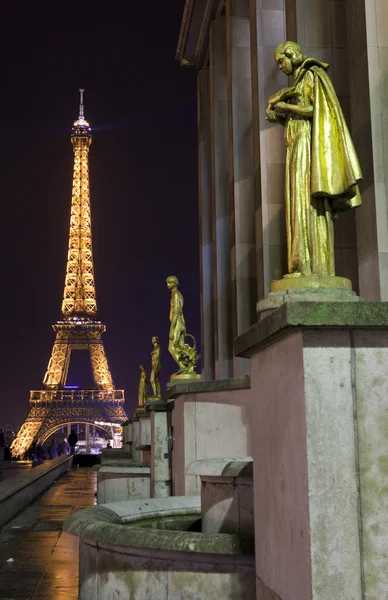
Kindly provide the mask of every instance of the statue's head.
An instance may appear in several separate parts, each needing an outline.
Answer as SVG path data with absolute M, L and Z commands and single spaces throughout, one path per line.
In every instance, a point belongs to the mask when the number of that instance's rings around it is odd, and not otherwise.
M 152 339 L 152 343 L 155 345 L 160 343 L 159 337 L 157 336 L 153 336 Z
M 274 55 L 275 61 L 281 71 L 287 75 L 292 75 L 296 68 L 302 64 L 306 58 L 299 44 L 295 42 L 290 41 L 286 41 L 278 46 L 275 51 Z
M 145 368 L 144 365 L 141 364 L 140 367 L 140 372 L 143 373 L 145 372 Z
M 173 289 L 179 286 L 179 281 L 177 277 L 175 276 L 170 276 L 168 277 L 167 277 L 166 281 L 168 289 Z

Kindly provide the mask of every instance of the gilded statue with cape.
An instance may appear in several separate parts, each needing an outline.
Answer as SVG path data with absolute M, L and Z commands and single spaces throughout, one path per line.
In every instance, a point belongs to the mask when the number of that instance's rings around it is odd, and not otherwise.
M 340 105 L 332 83 L 327 73 L 328 65 L 313 58 L 306 58 L 296 42 L 284 42 L 275 51 L 275 60 L 279 68 L 288 76 L 294 75 L 293 87 L 282 89 L 270 97 L 266 114 L 268 121 L 284 124 L 285 130 L 286 162 L 285 196 L 288 266 L 288 273 L 285 277 L 326 277 L 335 276 L 333 219 L 338 212 L 347 210 L 362 204 L 358 187 L 362 174 L 354 146 Z

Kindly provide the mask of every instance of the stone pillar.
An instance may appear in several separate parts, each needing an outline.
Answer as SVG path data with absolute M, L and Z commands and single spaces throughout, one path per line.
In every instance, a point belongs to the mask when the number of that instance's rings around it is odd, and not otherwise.
M 68 438 L 71 432 L 71 424 L 69 424 L 71 423 L 67 424 L 67 438 Z
M 133 453 L 132 452 L 132 423 L 131 421 L 127 421 L 123 426 L 123 447 L 125 452 L 129 454 Z
M 139 441 L 139 445 L 142 446 L 150 445 L 151 441 L 151 433 L 150 416 L 148 415 L 146 416 L 142 416 L 139 420 L 140 426 Z
M 201 282 L 201 329 L 202 351 L 202 371 L 204 379 L 215 379 L 215 348 L 214 315 L 214 274 L 213 229 L 212 182 L 211 156 L 210 105 L 210 72 L 208 68 L 200 71 L 197 78 L 198 101 L 197 125 L 198 129 L 199 212 L 200 218 L 200 241 L 201 253 L 200 260 Z
M 211 134 L 212 188 L 213 212 L 214 268 L 215 322 L 216 341 L 215 346 L 215 375 L 216 379 L 230 378 L 233 374 L 232 298 L 231 275 L 231 210 L 228 189 L 228 126 L 227 93 L 226 41 L 225 24 L 225 17 L 221 16 L 212 22 L 210 30 L 210 112 Z
M 151 417 L 151 497 L 160 498 L 170 497 L 171 493 L 171 476 L 170 455 L 168 438 L 169 434 L 167 403 L 162 401 L 158 401 L 147 406 L 147 412 L 149 412 Z
M 137 449 L 139 445 L 140 435 L 140 427 L 139 418 L 137 417 L 133 417 L 132 420 L 132 431 L 133 435 L 132 452 L 132 458 L 134 462 L 141 462 L 142 460 L 141 452 Z
M 357 211 L 357 237 L 360 287 L 360 295 L 369 300 L 388 300 L 388 219 L 387 214 L 388 194 L 388 7 L 386 0 L 346 0 L 347 34 L 349 53 L 349 73 L 352 132 L 364 176 L 362 190 L 363 204 Z
M 255 534 L 258 599 L 280 600 L 326 600 L 330 598 L 373 600 L 388 597 L 388 498 L 386 492 L 388 485 L 387 452 L 388 376 L 386 367 L 388 359 L 388 303 L 326 303 L 290 302 L 275 311 L 237 340 L 235 346 L 236 353 L 251 357 L 252 415 L 252 452 L 254 471 Z
M 284 201 L 284 182 L 285 162 L 284 131 L 282 126 L 269 124 L 264 117 L 269 96 L 279 89 L 287 86 L 287 79 L 278 69 L 273 59 L 273 50 L 286 39 L 285 9 L 284 0 L 250 0 L 252 90 L 255 193 L 256 258 L 257 270 L 257 297 L 261 300 L 268 292 L 271 281 L 280 279 L 287 270 Z
M 287 34 L 287 39 L 296 40 L 302 47 L 306 55 L 315 57 L 330 64 L 328 73 L 333 83 L 350 131 L 353 135 L 353 120 L 350 109 L 349 69 L 346 29 L 347 18 L 345 0 L 336 0 L 328 2 L 327 0 L 286 0 Z M 354 291 L 359 292 L 357 248 L 356 219 L 359 209 L 340 214 L 334 223 L 335 245 L 335 266 L 337 275 L 349 278 L 352 282 Z
M 231 253 L 233 309 L 233 338 L 248 329 L 257 320 L 256 307 L 257 298 L 256 291 L 255 226 L 254 174 L 253 163 L 251 69 L 250 45 L 249 0 L 226 0 L 226 37 L 228 81 L 228 132 L 229 194 L 232 211 L 232 244 Z M 234 372 L 236 376 L 249 374 L 249 361 L 235 359 Z
M 91 424 L 87 423 L 85 425 L 85 453 L 89 453 L 90 451 L 90 425 Z

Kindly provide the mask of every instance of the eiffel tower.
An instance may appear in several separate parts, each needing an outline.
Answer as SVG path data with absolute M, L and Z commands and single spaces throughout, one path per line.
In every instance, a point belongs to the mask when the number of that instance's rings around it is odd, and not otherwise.
M 83 90 L 80 90 L 79 118 L 74 122 L 71 133 L 71 138 L 74 154 L 74 161 L 69 245 L 61 319 L 53 325 L 56 336 L 51 356 L 41 389 L 30 391 L 30 410 L 11 447 L 13 456 L 22 456 L 28 449 L 34 440 L 40 439 L 42 443 L 53 433 L 60 428 L 76 423 L 95 424 L 111 433 L 110 424 L 115 423 L 119 424 L 127 420 L 124 408 L 124 390 L 115 390 L 103 344 L 102 335 L 106 330 L 106 326 L 98 320 L 93 261 L 88 156 L 92 138 L 90 125 L 84 118 Z M 91 389 L 67 389 L 66 384 L 72 350 L 87 350 L 90 356 L 95 387 Z

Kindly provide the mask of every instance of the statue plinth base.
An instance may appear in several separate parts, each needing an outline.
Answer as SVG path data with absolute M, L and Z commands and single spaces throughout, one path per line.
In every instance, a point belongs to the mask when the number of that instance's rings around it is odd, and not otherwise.
M 197 380 L 202 379 L 202 375 L 201 374 L 193 373 L 182 373 L 178 374 L 172 374 L 170 377 L 170 381 L 189 380 Z
M 135 410 L 135 415 L 138 417 L 143 415 L 146 414 L 145 407 L 143 406 L 138 406 Z
M 332 276 L 319 277 L 315 276 L 307 277 L 299 276 L 286 276 L 282 280 L 274 281 L 270 286 L 270 293 L 264 298 L 257 303 L 257 311 L 261 318 L 265 317 L 269 312 L 279 307 L 286 302 L 357 302 L 361 300 L 352 289 L 352 285 L 350 280 L 342 277 Z
M 284 276 L 281 280 L 273 281 L 270 286 L 270 293 L 280 291 L 312 289 L 330 289 L 352 291 L 352 284 L 350 280 L 344 277 L 332 276 L 298 276 L 291 274 Z

